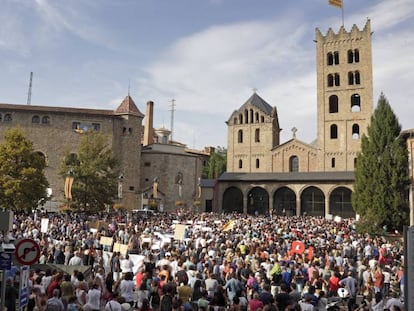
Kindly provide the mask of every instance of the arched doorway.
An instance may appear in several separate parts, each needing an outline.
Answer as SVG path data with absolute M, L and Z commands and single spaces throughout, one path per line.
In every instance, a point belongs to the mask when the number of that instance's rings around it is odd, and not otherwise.
M 269 212 L 269 198 L 268 194 L 266 190 L 260 187 L 254 187 L 254 188 L 250 190 L 248 194 L 247 209 L 247 213 L 251 215 L 259 214 L 260 215 L 267 215 Z
M 334 216 L 339 216 L 343 218 L 354 218 L 356 215 L 352 207 L 351 200 L 351 195 L 352 191 L 345 187 L 339 187 L 334 189 L 330 195 L 329 199 L 330 213 Z
M 313 186 L 307 188 L 302 192 L 301 199 L 301 214 L 311 216 L 325 216 L 325 198 L 323 192 L 319 189 Z
M 227 189 L 226 189 L 223 195 L 222 210 L 225 213 L 232 213 L 234 212 L 239 213 L 243 213 L 243 194 L 241 190 L 235 187 L 231 187 Z
M 296 214 L 296 195 L 293 190 L 287 187 L 282 187 L 277 190 L 274 195 L 274 201 L 273 212 L 277 215 L 295 216 Z

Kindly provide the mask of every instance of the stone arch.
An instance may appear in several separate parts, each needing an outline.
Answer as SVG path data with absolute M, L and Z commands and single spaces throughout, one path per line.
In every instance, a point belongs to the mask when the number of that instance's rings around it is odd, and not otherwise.
M 351 196 L 352 192 L 349 188 L 343 187 L 337 187 L 330 192 L 329 199 L 330 213 L 334 216 L 339 216 L 343 218 L 355 218 L 356 214 L 353 209 L 351 202 Z
M 222 205 L 222 211 L 225 213 L 232 213 L 234 212 L 239 213 L 243 213 L 243 194 L 241 190 L 239 188 L 235 187 L 229 187 L 224 191 Z
M 269 212 L 269 197 L 268 193 L 264 188 L 258 187 L 254 187 L 248 192 L 247 199 L 248 197 L 247 204 L 247 214 L 253 215 L 257 214 L 262 215 L 267 215 Z
M 273 211 L 276 215 L 280 215 L 295 216 L 296 214 L 296 196 L 295 192 L 291 189 L 287 187 L 282 187 L 278 189 L 277 189 L 274 194 L 273 207 Z
M 325 216 L 325 196 L 323 192 L 318 188 L 314 186 L 310 186 L 302 191 L 301 196 L 301 214 L 311 216 Z

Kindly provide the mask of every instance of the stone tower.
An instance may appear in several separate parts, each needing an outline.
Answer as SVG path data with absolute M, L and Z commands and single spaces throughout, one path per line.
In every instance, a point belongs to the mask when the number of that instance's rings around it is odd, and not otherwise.
M 118 197 L 121 193 L 121 201 L 123 205 L 129 209 L 135 209 L 139 206 L 140 202 L 138 193 L 140 188 L 140 177 L 141 171 L 139 165 L 141 161 L 141 139 L 142 121 L 144 116 L 139 110 L 131 97 L 128 94 L 116 110 L 114 114 L 120 117 L 114 125 L 116 139 L 114 139 L 113 149 L 120 162 L 120 177 L 118 186 L 123 190 L 118 189 Z
M 359 30 L 355 24 L 348 33 L 342 25 L 337 34 L 330 28 L 325 36 L 316 28 L 316 36 L 317 92 L 317 119 L 318 127 L 319 171 L 350 171 L 354 170 L 356 156 L 360 148 L 361 135 L 366 134 L 373 108 L 373 92 L 371 34 L 370 20 L 367 21 L 363 30 Z
M 228 130 L 227 170 L 227 172 L 243 172 L 247 173 L 256 172 L 272 172 L 271 150 L 280 144 L 280 130 L 276 107 L 272 107 L 259 96 L 255 92 L 238 110 L 234 111 L 227 122 Z

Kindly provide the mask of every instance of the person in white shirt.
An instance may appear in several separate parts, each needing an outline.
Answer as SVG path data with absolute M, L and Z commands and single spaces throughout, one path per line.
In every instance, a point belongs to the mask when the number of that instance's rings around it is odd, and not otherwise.
M 74 254 L 74 256 L 69 260 L 68 265 L 70 266 L 83 265 L 83 261 L 81 257 L 80 258 L 80 254 L 79 251 L 75 251 Z
M 123 275 L 124 275 L 129 272 L 133 272 L 134 263 L 129 259 L 129 255 L 127 253 L 124 258 L 121 258 L 120 263 L 120 267 Z
M 119 285 L 119 292 L 120 296 L 124 297 L 126 302 L 130 304 L 132 306 L 134 305 L 134 301 L 135 295 L 134 296 L 135 287 L 135 283 L 133 280 L 133 273 L 131 272 L 127 272 L 124 277 L 121 281 Z
M 393 310 L 393 307 L 396 306 L 402 309 L 403 305 L 399 298 L 398 297 L 397 293 L 393 292 L 391 294 L 391 298 L 386 302 L 385 309 L 392 310 Z
M 87 298 L 87 305 L 94 311 L 98 311 L 100 310 L 101 300 L 101 290 L 99 289 L 99 285 L 95 283 L 92 288 L 88 291 Z

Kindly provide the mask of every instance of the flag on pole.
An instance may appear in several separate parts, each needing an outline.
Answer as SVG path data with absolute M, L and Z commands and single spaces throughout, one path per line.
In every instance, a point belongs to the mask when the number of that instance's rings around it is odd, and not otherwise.
M 342 0 L 328 0 L 329 4 L 336 7 L 341 8 L 342 8 Z

